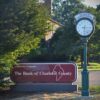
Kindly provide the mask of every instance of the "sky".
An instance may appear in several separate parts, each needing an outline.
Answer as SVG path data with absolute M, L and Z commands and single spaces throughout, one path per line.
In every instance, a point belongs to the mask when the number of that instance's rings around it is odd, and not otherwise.
M 95 8 L 97 7 L 95 6 L 100 4 L 100 0 L 83 0 L 84 2 L 84 4 L 88 5 L 86 6 L 91 6 Z M 39 0 L 40 2 L 44 2 L 44 0 Z M 65 0 L 63 0 L 63 1 L 64 1 Z
M 88 5 L 86 6 L 91 6 L 95 8 L 97 7 L 95 6 L 100 4 L 100 0 L 84 0 L 84 4 Z

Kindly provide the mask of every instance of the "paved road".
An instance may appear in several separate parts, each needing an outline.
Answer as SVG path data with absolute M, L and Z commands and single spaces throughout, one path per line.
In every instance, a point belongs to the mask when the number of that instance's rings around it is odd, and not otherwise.
M 89 85 L 92 86 L 100 86 L 100 71 L 89 71 Z M 78 71 L 78 78 L 76 82 L 73 84 L 79 84 L 77 85 L 81 86 L 81 82 L 82 84 L 81 79 L 81 71 Z

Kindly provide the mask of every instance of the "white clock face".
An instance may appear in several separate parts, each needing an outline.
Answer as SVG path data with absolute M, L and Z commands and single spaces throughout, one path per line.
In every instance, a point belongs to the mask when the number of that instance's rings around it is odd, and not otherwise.
M 77 32 L 82 36 L 87 36 L 91 34 L 93 30 L 93 25 L 89 20 L 85 19 L 81 20 L 77 23 L 76 28 Z

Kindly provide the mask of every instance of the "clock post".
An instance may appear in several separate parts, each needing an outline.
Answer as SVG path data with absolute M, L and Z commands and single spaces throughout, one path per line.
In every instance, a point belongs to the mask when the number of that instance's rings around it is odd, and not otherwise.
M 75 16 L 76 28 L 77 33 L 79 34 L 82 40 L 83 48 L 83 58 L 84 56 L 83 60 L 83 64 L 82 77 L 82 90 L 81 95 L 84 96 L 89 96 L 89 72 L 87 66 L 87 44 L 90 37 L 93 33 L 95 28 L 95 19 L 94 15 L 91 14 L 86 12 L 81 12 L 83 13 L 80 13 Z
M 89 96 L 89 74 L 87 66 L 87 47 L 88 39 L 86 37 L 83 41 L 83 65 L 82 78 L 82 96 Z

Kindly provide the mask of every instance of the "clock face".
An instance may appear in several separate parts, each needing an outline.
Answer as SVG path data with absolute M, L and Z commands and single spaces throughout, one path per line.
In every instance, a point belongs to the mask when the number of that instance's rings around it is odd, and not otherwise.
M 88 36 L 92 33 L 93 29 L 93 25 L 92 22 L 86 19 L 82 19 L 84 20 L 81 20 L 77 23 L 76 28 L 77 32 L 82 36 Z

